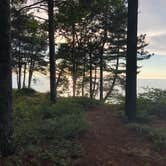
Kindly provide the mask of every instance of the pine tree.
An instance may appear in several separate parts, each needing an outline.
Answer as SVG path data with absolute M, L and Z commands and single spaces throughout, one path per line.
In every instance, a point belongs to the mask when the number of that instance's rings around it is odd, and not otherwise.
M 12 94 L 11 65 L 10 46 L 10 1 L 8 0 L 1 0 L 0 3 L 0 151 L 2 156 L 7 156 L 13 153 L 12 140 L 13 129 L 12 116 Z
M 49 25 L 48 29 L 49 37 L 49 50 L 50 66 L 50 98 L 52 102 L 55 102 L 57 97 L 56 86 L 56 72 L 55 55 L 55 41 L 54 34 L 55 32 L 54 27 L 55 29 L 54 24 L 54 1 L 52 0 L 48 0 L 48 21 Z
M 137 33 L 138 15 L 138 0 L 128 0 L 128 31 L 127 36 L 128 34 L 127 47 L 127 55 L 126 74 L 126 116 L 127 116 L 129 121 L 135 121 L 136 117 L 136 105 L 137 91 L 136 93 L 137 85 L 136 87 L 137 79 Z

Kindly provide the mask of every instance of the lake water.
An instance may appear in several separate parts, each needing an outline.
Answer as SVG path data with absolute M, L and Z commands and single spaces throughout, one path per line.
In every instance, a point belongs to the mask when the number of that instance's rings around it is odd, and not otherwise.
M 166 90 L 166 79 L 138 79 L 138 82 L 137 87 L 138 93 L 141 93 L 145 90 L 143 88 L 149 87 L 150 88 L 157 88 L 161 89 Z
M 138 93 L 142 93 L 144 90 L 143 88 L 147 87 L 152 88 L 157 88 L 161 89 L 166 90 L 166 79 L 138 79 L 138 82 L 137 87 Z M 49 77 L 47 76 L 44 76 L 40 77 L 36 77 L 35 80 L 37 81 L 33 81 L 32 84 L 32 88 L 33 88 L 38 91 L 41 92 L 48 92 L 49 90 Z M 13 76 L 13 88 L 17 88 L 16 80 L 16 76 L 14 74 Z

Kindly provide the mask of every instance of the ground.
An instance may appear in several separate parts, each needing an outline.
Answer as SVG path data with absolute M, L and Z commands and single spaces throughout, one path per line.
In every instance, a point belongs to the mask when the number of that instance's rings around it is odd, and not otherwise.
M 49 103 L 47 94 L 41 94 L 33 92 L 35 94 L 28 93 L 24 91 L 20 93 L 16 91 L 14 97 L 14 125 L 15 129 L 14 136 L 15 143 L 17 148 L 15 154 L 6 158 L 0 157 L 0 166 L 166 166 L 166 130 L 165 107 L 165 103 L 158 104 L 158 99 L 156 105 L 144 104 L 144 101 L 141 109 L 137 113 L 137 123 L 128 125 L 128 124 L 123 115 L 123 105 L 110 105 L 101 103 L 95 100 L 91 100 L 87 98 L 62 98 L 55 104 Z M 152 105 L 156 110 L 152 109 Z
M 166 157 L 165 152 L 156 152 L 150 140 L 145 137 L 141 136 L 132 130 L 127 128 L 124 122 L 119 118 L 117 114 L 112 113 L 109 108 L 95 108 L 95 107 L 86 113 L 87 118 L 91 126 L 89 132 L 84 135 L 80 140 L 83 150 L 82 155 L 76 163 L 77 166 L 166 166 Z

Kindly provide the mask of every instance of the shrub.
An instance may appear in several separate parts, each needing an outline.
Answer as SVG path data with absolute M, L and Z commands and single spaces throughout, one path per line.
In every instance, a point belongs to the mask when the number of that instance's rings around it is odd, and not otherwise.
M 36 93 L 32 96 L 26 95 L 22 96 L 14 95 L 14 112 L 15 132 L 14 136 L 17 149 L 16 154 L 7 160 L 9 166 L 16 162 L 20 165 L 24 165 L 27 160 L 29 165 L 40 165 L 41 161 L 49 160 L 52 165 L 71 165 L 71 158 L 74 156 L 79 156 L 80 151 L 80 147 L 77 140 L 79 136 L 83 133 L 87 131 L 89 126 L 84 114 L 85 107 L 83 106 L 84 100 L 83 102 L 78 99 L 81 103 L 77 103 L 77 99 L 71 99 L 73 98 L 65 99 L 60 99 L 57 104 L 52 104 L 47 100 L 47 95 L 43 94 Z
M 26 95 L 27 96 L 31 96 L 35 94 L 36 92 L 34 89 L 30 88 L 23 88 L 21 89 L 16 91 L 15 94 L 18 96 L 22 96 Z
M 89 107 L 98 106 L 102 104 L 99 100 L 87 98 L 88 97 L 77 97 L 75 98 L 71 97 L 69 98 L 61 98 L 60 100 L 64 101 L 67 102 L 65 101 L 72 103 L 76 103 L 84 108 L 85 111 L 89 110 Z
M 142 134 L 147 136 L 147 137 L 151 139 L 151 140 L 154 144 L 156 149 L 159 150 L 166 149 L 166 131 L 165 129 L 161 129 L 153 128 L 149 126 L 145 125 L 141 125 L 136 123 L 132 124 L 129 124 L 128 127 L 136 131 L 142 135 Z
M 162 118 L 166 118 L 166 90 L 154 89 L 155 88 L 149 89 L 150 88 L 146 89 L 145 88 L 145 92 L 139 95 L 138 99 L 137 103 L 138 101 L 138 110 L 142 112 L 145 112 L 150 115 L 156 115 Z

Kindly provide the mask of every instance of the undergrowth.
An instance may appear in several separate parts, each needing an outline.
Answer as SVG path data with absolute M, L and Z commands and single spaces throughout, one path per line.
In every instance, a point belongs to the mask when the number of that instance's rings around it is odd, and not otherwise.
M 157 150 L 161 150 L 166 149 L 166 129 L 163 129 L 153 128 L 148 125 L 144 125 L 136 123 L 132 123 L 134 124 L 129 124 L 128 127 L 134 130 L 140 134 L 143 135 L 147 136 L 154 144 L 155 149 Z
M 46 94 L 38 93 L 32 90 L 23 89 L 25 90 L 17 91 L 15 89 L 13 93 L 14 99 L 13 98 L 14 103 L 14 127 L 15 129 L 14 136 L 16 151 L 14 155 L 4 160 L 1 158 L 4 166 L 23 166 L 30 165 L 35 166 L 48 165 L 67 166 L 72 165 L 75 158 L 79 157 L 81 148 L 78 142 L 79 136 L 88 130 L 89 126 L 84 114 L 88 107 L 98 104 L 100 104 L 98 101 L 85 98 L 59 98 L 57 104 L 51 104 L 48 99 L 48 95 Z
M 138 95 L 137 102 L 136 122 L 136 123 L 129 124 L 129 127 L 142 135 L 145 135 L 152 140 L 153 144 L 154 142 L 155 149 L 159 150 L 166 149 L 166 129 L 161 126 L 161 127 L 153 125 L 153 128 L 151 124 L 153 124 L 156 120 L 163 123 L 166 119 L 166 90 L 164 90 L 153 88 L 145 88 L 143 93 Z M 120 95 L 118 96 L 117 97 L 117 104 L 111 105 L 111 108 L 127 123 L 127 119 L 125 115 L 125 97 L 121 95 Z

